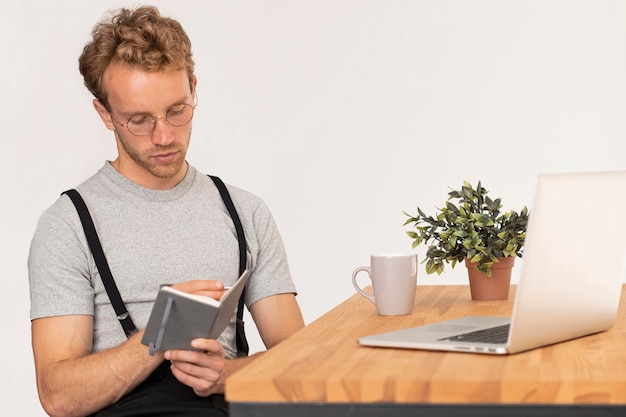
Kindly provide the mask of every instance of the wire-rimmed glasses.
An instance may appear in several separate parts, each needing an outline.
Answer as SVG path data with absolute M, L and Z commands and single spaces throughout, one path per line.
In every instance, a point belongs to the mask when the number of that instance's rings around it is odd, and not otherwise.
M 152 133 L 155 128 L 156 124 L 158 118 L 164 118 L 171 125 L 177 127 L 185 126 L 192 120 L 197 104 L 193 105 L 186 103 L 181 103 L 173 106 L 163 115 L 155 116 L 148 114 L 136 114 L 130 117 L 126 123 L 121 123 L 114 119 L 119 125 L 127 128 L 130 133 L 136 136 L 146 136 Z

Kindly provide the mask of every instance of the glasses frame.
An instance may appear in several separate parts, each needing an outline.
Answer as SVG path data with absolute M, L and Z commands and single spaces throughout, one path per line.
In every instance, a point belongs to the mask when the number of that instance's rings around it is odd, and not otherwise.
M 167 110 L 165 114 L 161 115 L 154 115 L 146 113 L 138 113 L 130 117 L 126 123 L 122 123 L 117 120 L 113 115 L 112 111 L 109 111 L 112 120 L 119 125 L 126 128 L 130 134 L 137 137 L 141 137 L 148 136 L 153 133 L 156 127 L 157 120 L 161 118 L 165 119 L 168 124 L 174 127 L 180 127 L 188 125 L 191 121 L 198 106 L 198 98 L 197 93 L 194 89 L 194 104 L 184 103 L 179 103 L 174 105 Z M 192 109 L 191 117 L 187 122 L 181 125 L 176 125 L 170 122 L 170 121 L 167 117 L 167 115 L 172 109 L 179 105 L 183 105 L 190 106 Z M 139 135 L 133 132 L 129 127 L 130 122 L 132 118 L 139 115 L 146 116 L 152 118 L 152 129 L 148 133 Z

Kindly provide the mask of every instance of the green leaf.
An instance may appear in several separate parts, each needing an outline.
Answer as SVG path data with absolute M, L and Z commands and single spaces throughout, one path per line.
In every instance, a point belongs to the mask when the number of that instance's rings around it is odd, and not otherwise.
M 439 276 L 439 274 L 437 266 L 433 260 L 431 259 L 429 259 L 426 264 L 426 267 L 425 267 L 427 274 L 431 274 L 437 272 Z

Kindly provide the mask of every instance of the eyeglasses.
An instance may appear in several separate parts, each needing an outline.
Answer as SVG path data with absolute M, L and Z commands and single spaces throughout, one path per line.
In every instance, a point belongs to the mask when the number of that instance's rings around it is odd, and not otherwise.
M 197 104 L 193 105 L 185 103 L 181 103 L 170 108 L 165 115 L 155 116 L 148 114 L 138 114 L 134 115 L 128 119 L 127 123 L 120 123 L 112 117 L 119 125 L 127 128 L 130 133 L 136 136 L 146 136 L 152 133 L 156 125 L 157 119 L 164 118 L 171 125 L 177 127 L 185 126 L 192 120 Z

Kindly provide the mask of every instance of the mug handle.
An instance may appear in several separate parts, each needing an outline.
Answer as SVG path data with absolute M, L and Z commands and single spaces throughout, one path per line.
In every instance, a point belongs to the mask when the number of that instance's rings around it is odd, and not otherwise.
M 356 279 L 359 272 L 364 271 L 367 273 L 371 281 L 371 267 L 362 266 L 355 269 L 352 275 L 352 281 L 354 286 L 358 293 L 359 293 L 367 298 L 375 305 L 375 300 L 373 295 L 369 294 L 362 290 L 358 284 Z

